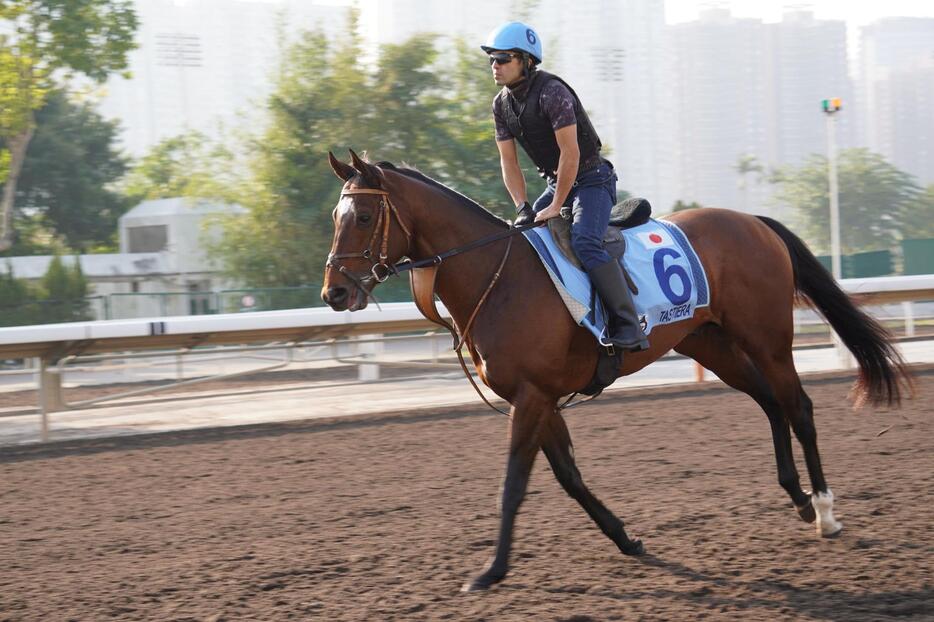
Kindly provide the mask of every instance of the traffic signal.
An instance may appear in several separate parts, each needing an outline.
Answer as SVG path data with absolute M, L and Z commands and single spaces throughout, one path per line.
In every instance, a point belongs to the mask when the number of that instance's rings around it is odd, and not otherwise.
M 822 100 L 822 108 L 824 112 L 830 114 L 838 111 L 842 109 L 842 102 L 841 98 L 836 97 Z

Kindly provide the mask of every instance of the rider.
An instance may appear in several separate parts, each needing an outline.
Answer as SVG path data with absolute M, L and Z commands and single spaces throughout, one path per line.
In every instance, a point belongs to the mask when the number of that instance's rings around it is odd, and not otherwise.
M 563 79 L 536 68 L 542 60 L 542 44 L 536 31 L 524 23 L 510 21 L 491 32 L 481 49 L 488 54 L 495 83 L 503 87 L 493 100 L 496 139 L 504 183 L 517 208 L 516 226 L 560 216 L 561 206 L 572 207 L 571 241 L 573 249 L 589 275 L 608 312 L 608 341 L 627 352 L 648 349 L 648 341 L 641 328 L 621 265 L 606 252 L 602 242 L 616 198 L 617 177 L 612 163 L 600 156 L 601 143 L 576 93 Z M 525 180 L 518 161 L 516 141 L 521 145 L 548 184 L 545 192 L 531 205 L 528 200 Z

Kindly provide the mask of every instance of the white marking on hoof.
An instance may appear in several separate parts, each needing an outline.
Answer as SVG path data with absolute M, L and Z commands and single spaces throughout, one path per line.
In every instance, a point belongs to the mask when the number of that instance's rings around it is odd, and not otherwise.
M 844 526 L 833 517 L 833 505 L 834 497 L 832 492 L 829 488 L 826 493 L 816 493 L 812 494 L 812 503 L 817 513 L 816 529 L 819 536 L 824 537 L 828 537 L 838 534 Z

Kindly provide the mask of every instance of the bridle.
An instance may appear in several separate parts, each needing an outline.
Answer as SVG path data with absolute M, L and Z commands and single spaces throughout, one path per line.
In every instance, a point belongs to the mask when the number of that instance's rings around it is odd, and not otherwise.
M 367 290 L 363 283 L 371 277 L 359 277 L 337 261 L 343 259 L 363 259 L 371 262 L 370 274 L 377 283 L 381 283 L 385 281 L 393 274 L 398 272 L 395 265 L 389 263 L 387 254 L 389 241 L 389 233 L 392 217 L 394 217 L 405 234 L 407 242 L 407 248 L 411 247 L 412 234 L 389 199 L 389 193 L 381 189 L 353 188 L 342 190 L 342 196 L 349 195 L 380 195 L 380 202 L 376 224 L 367 246 L 362 252 L 337 254 L 330 253 L 325 265 L 336 270 L 352 281 L 368 297 L 372 296 Z M 378 248 L 378 253 L 374 259 L 374 245 L 380 232 L 381 238 Z
M 411 250 L 412 234 L 389 197 L 388 191 L 381 189 L 359 188 L 351 188 L 342 190 L 341 195 L 380 195 L 380 204 L 375 227 L 366 248 L 362 251 L 343 253 L 329 253 L 325 266 L 336 270 L 349 279 L 364 294 L 375 301 L 375 297 L 364 287 L 371 278 L 380 284 L 393 275 L 400 275 L 406 271 L 440 265 L 445 259 L 513 236 L 524 231 L 543 225 L 544 221 L 536 222 L 518 227 L 512 227 L 506 231 L 494 234 L 421 260 L 407 260 L 396 263 L 389 263 L 387 255 L 391 220 L 393 216 L 406 236 L 406 248 Z M 339 262 L 342 259 L 363 259 L 371 262 L 369 274 L 361 277 L 351 271 Z M 374 255 L 374 245 L 380 232 L 379 251 Z M 506 252 L 507 256 L 511 247 L 511 240 Z

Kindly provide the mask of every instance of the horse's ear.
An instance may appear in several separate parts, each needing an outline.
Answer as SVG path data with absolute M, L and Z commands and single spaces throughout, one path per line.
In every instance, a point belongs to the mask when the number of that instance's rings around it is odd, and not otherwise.
M 328 154 L 329 163 L 335 175 L 343 181 L 346 181 L 356 175 L 355 169 L 351 166 L 340 161 L 329 151 Z
M 375 187 L 379 187 L 381 174 L 377 167 L 367 163 L 362 159 L 351 149 L 350 150 L 353 168 L 363 176 L 368 185 Z

